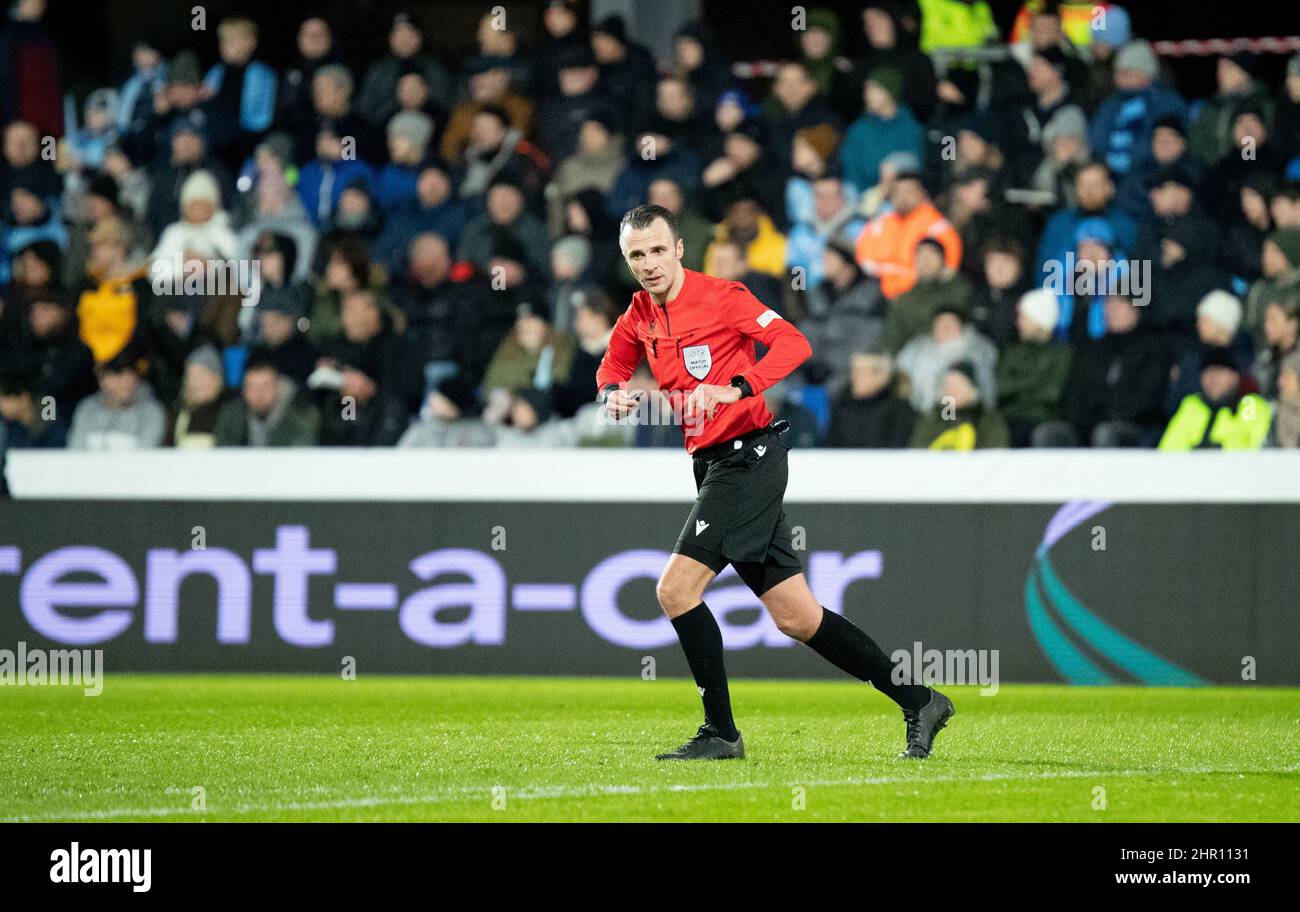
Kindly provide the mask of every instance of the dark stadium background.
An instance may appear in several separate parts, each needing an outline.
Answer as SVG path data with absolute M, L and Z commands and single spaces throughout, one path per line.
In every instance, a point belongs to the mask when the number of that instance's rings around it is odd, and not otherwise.
M 132 41 L 141 33 L 157 35 L 167 52 L 183 42 L 193 47 L 195 37 L 188 32 L 192 0 L 52 0 L 45 24 L 67 62 L 67 87 L 81 98 L 92 88 L 119 80 L 128 69 Z M 498 4 L 484 0 L 336 0 L 251 4 L 240 0 L 204 2 L 208 18 L 208 35 L 197 43 L 204 48 L 204 64 L 216 61 L 216 23 L 225 13 L 253 11 L 266 36 L 260 52 L 270 64 L 284 63 L 292 49 L 297 27 L 307 9 L 319 10 L 340 22 L 387 23 L 398 9 L 408 9 L 437 23 L 428 33 L 429 45 L 458 59 L 472 52 L 475 25 L 482 12 Z M 1287 35 L 1300 31 L 1300 24 L 1287 4 L 1256 0 L 1232 5 L 1230 17 L 1223 5 L 1206 5 L 1168 0 L 1143 0 L 1125 5 L 1136 34 L 1155 40 Z M 777 59 L 790 54 L 789 25 L 792 2 L 768 0 L 701 0 L 699 7 L 733 61 Z M 1197 97 L 1213 90 L 1215 56 L 1179 58 L 1171 66 L 1183 96 Z M 541 34 L 542 2 L 500 2 L 528 40 Z M 378 54 L 386 41 L 386 29 L 372 26 L 360 34 L 341 31 L 338 37 L 358 58 Z M 804 2 L 806 8 L 825 7 L 839 10 L 846 25 L 856 21 L 862 3 L 842 0 Z M 989 0 L 1001 32 L 1006 35 L 1021 0 Z M 1262 75 L 1269 80 L 1279 77 L 1287 55 L 1262 55 Z M 851 57 L 865 44 L 861 31 L 845 30 L 843 51 Z

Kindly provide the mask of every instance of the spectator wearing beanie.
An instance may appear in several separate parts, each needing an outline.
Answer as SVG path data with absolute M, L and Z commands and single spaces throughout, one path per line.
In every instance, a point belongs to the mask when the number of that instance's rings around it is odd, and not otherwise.
M 902 89 L 902 76 L 893 67 L 881 67 L 870 72 L 862 86 L 863 112 L 848 128 L 839 155 L 845 179 L 861 188 L 869 188 L 877 183 L 882 159 L 894 152 L 908 152 L 920 158 L 924 150 L 924 131 L 912 112 L 899 101 Z
M 445 110 L 451 102 L 451 80 L 446 70 L 434 55 L 424 50 L 424 34 L 411 12 L 402 9 L 393 17 L 388 36 L 388 54 L 371 65 L 365 74 L 358 98 L 358 109 L 377 128 L 387 123 L 397 109 L 397 85 L 403 73 L 412 70 L 418 70 L 424 77 L 433 100 Z
M 194 350 L 186 360 L 179 398 L 168 410 L 167 426 L 164 445 L 184 449 L 210 449 L 216 445 L 215 430 L 220 409 L 229 398 L 225 390 L 223 368 L 221 357 L 217 349 L 208 344 Z
M 1196 392 L 1199 387 L 1202 354 L 1208 348 L 1223 348 L 1229 351 L 1238 370 L 1247 378 L 1254 358 L 1254 348 L 1249 334 L 1242 329 L 1243 309 L 1241 301 L 1235 296 L 1221 289 L 1214 289 L 1201 299 L 1196 308 L 1196 344 L 1187 345 L 1177 358 L 1173 371 L 1166 408 L 1171 415 L 1185 397 Z M 1247 380 L 1252 390 L 1254 381 Z
M 1051 197 L 1050 207 L 1058 209 L 1076 206 L 1078 202 L 1074 192 L 1075 179 L 1079 169 L 1089 161 L 1090 150 L 1087 141 L 1087 121 L 1081 110 L 1071 105 L 1061 109 L 1043 126 L 1040 136 L 1042 157 L 1031 178 L 1032 188 Z
M 926 49 L 919 48 L 918 26 L 922 25 L 915 6 L 908 12 L 908 3 L 897 0 L 871 0 L 861 11 L 861 30 L 867 42 L 867 49 L 863 57 L 856 59 L 848 72 L 844 74 L 834 95 L 835 105 L 847 120 L 862 111 L 863 82 L 871 72 L 881 67 L 888 67 L 898 73 L 901 80 L 895 97 L 911 111 L 919 121 L 928 122 L 936 103 L 936 73 Z
M 378 173 L 375 185 L 375 197 L 382 214 L 386 217 L 396 210 L 414 204 L 417 196 L 417 183 L 420 169 L 426 158 L 434 127 L 433 123 L 426 114 L 410 111 L 403 111 L 394 115 L 387 127 L 389 162 Z
M 942 377 L 941 396 L 932 407 L 919 416 L 911 441 L 911 447 L 935 450 L 966 451 L 977 449 L 1004 448 L 1011 444 L 1006 422 L 997 409 L 987 404 L 976 380 L 976 369 L 969 361 L 961 361 L 947 368 Z
M 1175 168 L 1160 172 L 1154 179 L 1151 196 L 1154 219 L 1145 229 L 1135 256 L 1151 261 L 1151 321 L 1186 341 L 1194 335 L 1196 318 L 1195 306 L 1212 290 L 1229 286 L 1230 278 L 1217 261 L 1222 249 L 1221 235 L 1214 223 L 1206 217 L 1196 204 L 1191 177 Z
M 1216 63 L 1216 90 L 1214 95 L 1196 102 L 1192 107 L 1188 126 L 1188 143 L 1191 153 L 1206 167 L 1213 165 L 1229 152 L 1239 152 L 1232 133 L 1232 125 L 1238 114 L 1245 110 L 1254 110 L 1261 113 L 1266 124 L 1273 123 L 1273 105 L 1268 88 L 1258 77 L 1259 60 L 1257 55 L 1247 50 L 1219 57 Z
M 1202 186 L 1205 206 L 1211 217 L 1223 222 L 1229 221 L 1240 206 L 1240 188 L 1247 182 L 1262 175 L 1282 175 L 1288 166 L 1284 151 L 1272 139 L 1264 110 L 1258 107 L 1245 107 L 1237 112 L 1231 123 L 1232 147 L 1206 173 Z
M 1114 92 L 1113 65 L 1115 54 L 1132 39 L 1132 34 L 1130 18 L 1126 10 L 1117 4 L 1111 3 L 1106 6 L 1104 16 L 1093 15 L 1094 6 L 1089 8 L 1090 36 L 1089 49 L 1090 57 L 1083 100 L 1087 111 L 1094 111 Z
M 1019 300 L 1017 318 L 1018 339 L 1001 351 L 997 362 L 996 381 L 999 408 L 1005 417 L 1009 428 L 1012 447 L 1051 446 L 1051 437 L 1035 432 L 1045 423 L 1063 421 L 1065 392 L 1073 354 L 1067 345 L 1052 338 L 1059 314 L 1059 303 L 1055 295 L 1041 288 L 1026 292 Z
M 1169 422 L 1159 443 L 1159 449 L 1167 451 L 1183 451 L 1206 448 L 1228 450 L 1255 450 L 1261 448 L 1268 434 L 1272 418 L 1272 408 L 1263 397 L 1253 393 L 1242 394 L 1241 375 L 1229 351 L 1223 348 L 1209 348 L 1202 356 L 1198 391 L 1185 397 Z
M 599 82 L 617 111 L 623 112 L 627 123 L 642 123 L 650 115 L 654 102 L 654 90 L 657 68 L 653 57 L 646 48 L 629 40 L 623 18 L 616 14 L 605 17 L 594 24 L 591 31 L 592 50 L 600 70 Z
M 602 117 L 615 124 L 620 116 L 599 86 L 599 69 L 589 46 L 583 45 L 566 51 L 556 60 L 559 91 L 548 99 L 544 105 L 537 125 L 537 136 L 542 147 L 556 162 L 575 152 L 582 123 L 594 117 Z
M 1179 94 L 1158 82 L 1158 60 L 1150 44 L 1142 40 L 1134 40 L 1127 44 L 1116 54 L 1114 64 L 1115 91 L 1097 110 L 1090 126 L 1090 143 L 1094 159 L 1104 162 L 1116 176 L 1123 177 L 1139 162 L 1143 151 L 1150 147 L 1151 133 L 1156 122 L 1170 114 L 1186 120 L 1186 106 Z
M 12 324 L 0 318 L 0 332 L 5 338 L 0 343 L 0 363 L 30 374 L 33 394 L 42 404 L 47 397 L 53 399 L 56 414 L 67 421 L 78 403 L 96 390 L 91 351 L 80 339 L 69 296 L 58 289 L 46 287 L 10 297 L 4 313 L 13 315 Z M 19 325 L 25 319 L 26 326 Z
M 850 356 L 845 389 L 834 401 L 826 445 L 833 448 L 866 448 L 899 449 L 909 446 L 917 417 L 906 400 L 899 395 L 891 359 L 887 354 L 859 352 Z
M 802 63 L 813 79 L 818 93 L 824 98 L 831 99 L 834 92 L 837 72 L 836 59 L 840 54 L 841 28 L 837 14 L 833 10 L 825 8 L 814 8 L 807 11 L 806 28 L 798 33 L 798 48 Z
M 1270 234 L 1264 242 L 1261 263 L 1262 277 L 1251 286 L 1245 304 L 1244 326 L 1252 335 L 1257 350 L 1267 347 L 1264 328 L 1264 313 L 1268 305 L 1274 301 L 1284 301 L 1300 293 L 1300 229 L 1279 229 Z
M 234 260 L 240 247 L 231 227 L 228 213 L 223 209 L 219 187 L 213 176 L 205 171 L 196 171 L 184 182 L 180 197 L 181 219 L 166 227 L 150 257 L 154 277 L 179 280 L 182 274 L 176 269 L 178 262 L 183 270 L 186 254 L 194 254 L 205 260 Z

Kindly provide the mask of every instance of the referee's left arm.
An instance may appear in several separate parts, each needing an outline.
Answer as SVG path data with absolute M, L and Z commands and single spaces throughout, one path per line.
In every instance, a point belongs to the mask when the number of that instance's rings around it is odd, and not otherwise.
M 722 311 L 724 321 L 739 333 L 762 343 L 769 351 L 739 377 L 748 387 L 747 392 L 742 386 L 742 396 L 758 395 L 790 374 L 812 354 L 811 346 L 801 331 L 760 302 L 743 284 L 736 282 L 730 285 L 728 299 Z

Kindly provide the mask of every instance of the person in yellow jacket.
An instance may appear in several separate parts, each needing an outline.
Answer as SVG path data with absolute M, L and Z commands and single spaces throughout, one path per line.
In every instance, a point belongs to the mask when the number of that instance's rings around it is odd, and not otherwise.
M 777 228 L 773 221 L 754 200 L 746 198 L 737 201 L 728 209 L 727 218 L 715 228 L 715 236 L 705 254 L 704 271 L 711 275 L 716 275 L 713 259 L 714 242 L 736 242 L 744 252 L 747 265 L 754 271 L 767 274 L 780 279 L 787 279 L 786 264 L 787 238 Z
M 87 264 L 87 276 L 78 300 L 77 313 L 82 341 L 90 348 L 96 364 L 107 362 L 125 351 L 141 333 L 142 309 L 147 299 L 146 266 L 129 262 L 128 234 L 122 222 L 110 217 L 98 223 L 89 234 L 90 254 Z
M 1169 451 L 1184 451 L 1206 448 L 1229 450 L 1256 450 L 1261 448 L 1268 434 L 1273 412 L 1267 400 L 1255 393 L 1240 395 L 1241 378 L 1228 349 L 1215 347 L 1202 356 L 1201 390 L 1185 397 L 1167 426 L 1159 444 L 1159 449 Z

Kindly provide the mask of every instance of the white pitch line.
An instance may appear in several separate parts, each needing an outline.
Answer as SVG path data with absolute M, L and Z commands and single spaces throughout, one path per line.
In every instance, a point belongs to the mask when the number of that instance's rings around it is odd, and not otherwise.
M 893 776 L 781 782 L 752 781 L 641 786 L 637 785 L 607 786 L 529 786 L 517 790 L 506 788 L 506 800 L 536 800 L 717 791 L 750 790 L 794 787 L 845 787 L 902 784 L 926 785 L 940 783 L 1146 776 L 1271 774 L 1300 772 L 1300 767 L 1286 767 L 1272 770 L 1184 768 L 1154 770 L 1010 772 L 965 776 L 945 776 L 929 777 Z M 20 823 L 60 820 L 104 820 L 122 817 L 220 816 L 262 812 L 282 812 L 439 803 L 466 800 L 473 797 L 490 798 L 496 785 L 455 787 L 420 796 L 372 796 L 317 801 L 235 805 L 198 813 L 186 807 L 123 808 L 7 817 L 0 819 L 0 823 Z

